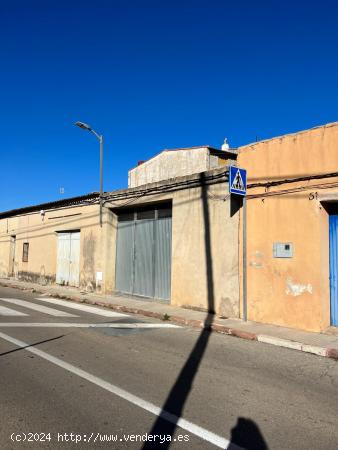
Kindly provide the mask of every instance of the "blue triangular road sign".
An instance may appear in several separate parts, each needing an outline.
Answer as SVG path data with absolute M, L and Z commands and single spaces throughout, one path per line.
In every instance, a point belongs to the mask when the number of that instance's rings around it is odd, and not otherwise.
M 243 195 L 241 196 L 246 195 L 246 170 L 233 166 L 231 166 L 229 172 L 229 189 L 230 193 L 234 194 Z

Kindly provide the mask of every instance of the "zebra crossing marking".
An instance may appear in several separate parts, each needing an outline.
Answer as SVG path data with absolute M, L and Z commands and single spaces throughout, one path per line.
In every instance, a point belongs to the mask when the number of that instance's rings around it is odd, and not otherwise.
M 0 300 L 1 301 L 7 302 L 12 304 L 15 305 L 34 310 L 46 314 L 57 317 L 78 317 L 78 316 L 62 311 L 52 308 L 41 305 L 36 304 L 28 301 L 12 298 L 5 298 L 1 297 Z
M 27 314 L 2 306 L 0 306 L 0 316 L 27 316 Z
M 107 309 L 100 308 L 85 304 L 72 302 L 70 301 L 62 300 L 54 298 L 49 298 L 41 297 L 35 299 L 37 300 L 68 308 L 79 310 L 84 312 L 93 314 L 105 317 L 129 317 L 129 315 L 112 311 Z

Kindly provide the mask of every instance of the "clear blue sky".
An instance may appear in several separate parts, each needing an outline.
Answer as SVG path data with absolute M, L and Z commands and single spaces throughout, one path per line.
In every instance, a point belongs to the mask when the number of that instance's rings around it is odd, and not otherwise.
M 150 0 L 57 0 L 1 0 L 0 5 L 1 104 L 0 113 L 2 169 L 0 211 L 87 193 L 99 189 L 99 164 L 98 143 L 93 136 L 72 125 L 77 119 L 86 122 L 105 136 L 105 190 L 127 187 L 127 171 L 141 160 L 146 159 L 163 149 L 207 144 L 219 147 L 226 135 L 231 146 L 239 146 L 256 140 L 296 131 L 338 120 L 338 3 L 333 0 L 269 0 Z M 63 196 L 58 192 L 61 186 L 66 190 Z

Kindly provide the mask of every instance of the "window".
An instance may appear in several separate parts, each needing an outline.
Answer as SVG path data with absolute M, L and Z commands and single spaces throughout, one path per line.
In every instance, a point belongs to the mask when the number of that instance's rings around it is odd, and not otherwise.
M 155 219 L 155 210 L 153 209 L 142 209 L 138 211 L 137 212 L 137 220 L 154 219 Z
M 163 218 L 172 217 L 172 211 L 171 206 L 170 208 L 166 208 L 158 209 L 158 218 Z
M 152 204 L 144 205 L 137 208 L 129 209 L 122 208 L 120 209 L 114 209 L 113 211 L 118 217 L 118 222 L 134 221 L 145 220 L 154 220 L 160 218 L 166 218 L 172 216 L 172 208 L 171 203 L 165 202 L 166 203 Z
M 29 245 L 29 243 L 23 243 L 23 252 L 22 261 L 24 262 L 28 262 Z

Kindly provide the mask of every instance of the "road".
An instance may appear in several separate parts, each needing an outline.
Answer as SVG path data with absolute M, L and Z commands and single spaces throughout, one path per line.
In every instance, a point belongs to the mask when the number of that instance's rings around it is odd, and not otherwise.
M 1 414 L 0 449 L 99 449 L 103 448 L 126 449 L 215 449 L 219 448 L 276 449 L 338 449 L 338 363 L 333 360 L 291 350 L 182 327 L 170 327 L 171 323 L 135 316 L 119 315 L 108 309 L 73 303 L 8 288 L 0 288 L 0 364 L 1 386 L 0 407 Z

